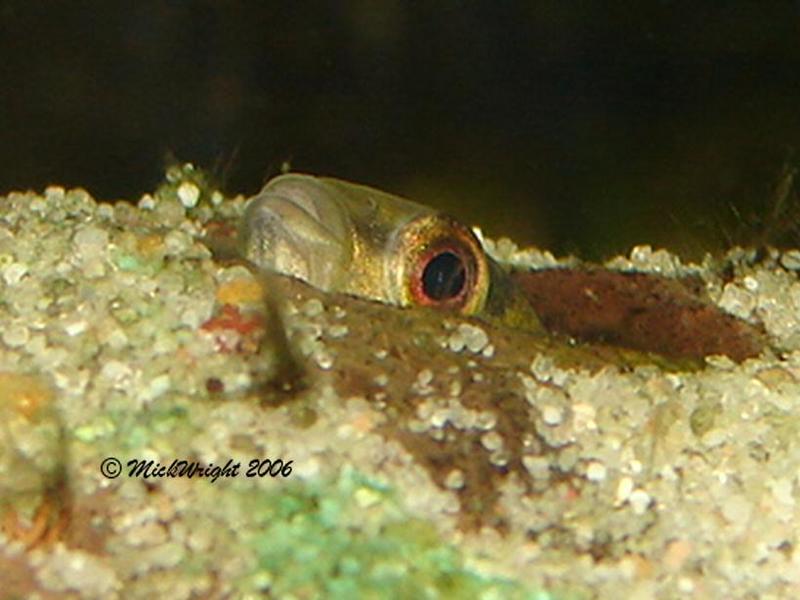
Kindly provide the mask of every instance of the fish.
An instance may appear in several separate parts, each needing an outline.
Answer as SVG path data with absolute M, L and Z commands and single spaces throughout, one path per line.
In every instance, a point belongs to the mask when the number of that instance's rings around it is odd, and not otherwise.
M 702 287 L 695 282 L 646 273 L 620 272 L 589 264 L 536 270 L 515 269 L 490 258 L 473 231 L 452 217 L 426 205 L 366 186 L 332 178 L 289 172 L 271 180 L 248 203 L 239 230 L 239 253 L 259 271 L 297 278 L 325 292 L 341 293 L 400 307 L 422 307 L 475 318 L 537 336 L 556 335 L 573 342 L 604 343 L 660 356 L 701 360 L 709 354 L 722 354 L 739 361 L 758 355 L 766 346 L 762 330 L 725 312 L 703 296 Z
M 352 295 L 402 307 L 419 306 L 471 316 L 538 334 L 546 333 L 537 314 L 520 289 L 514 285 L 505 269 L 486 254 L 479 240 L 471 230 L 451 217 L 424 205 L 365 186 L 336 179 L 299 174 L 286 174 L 273 179 L 248 203 L 241 227 L 241 253 L 259 269 L 298 278 L 321 290 Z

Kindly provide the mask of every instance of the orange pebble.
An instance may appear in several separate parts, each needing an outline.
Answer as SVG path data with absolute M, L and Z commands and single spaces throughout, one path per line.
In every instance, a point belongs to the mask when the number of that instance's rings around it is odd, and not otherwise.
M 44 382 L 30 375 L 0 372 L 0 409 L 11 409 L 28 419 L 34 417 L 40 408 L 49 404 L 53 396 L 52 391 Z
M 239 278 L 220 285 L 216 293 L 216 297 L 219 302 L 223 304 L 239 305 L 246 304 L 255 304 L 262 300 L 263 293 L 261 288 L 257 281 L 251 279 Z

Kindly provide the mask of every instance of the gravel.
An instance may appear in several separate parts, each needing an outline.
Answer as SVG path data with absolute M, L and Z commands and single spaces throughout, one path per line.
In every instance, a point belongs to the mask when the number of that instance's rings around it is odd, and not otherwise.
M 800 457 L 800 291 L 797 251 L 774 252 L 756 262 L 751 252 L 735 249 L 725 257 L 687 265 L 669 252 L 642 246 L 607 263 L 608 268 L 701 277 L 711 298 L 724 310 L 764 327 L 773 348 L 741 364 L 715 356 L 699 371 L 666 372 L 651 364 L 628 369 L 564 364 L 558 352 L 481 323 L 452 317 L 403 329 L 383 329 L 414 312 L 321 294 L 293 282 L 281 313 L 256 328 L 265 332 L 262 343 L 248 346 L 250 317 L 260 312 L 250 271 L 215 261 L 199 236 L 213 219 L 234 219 L 243 212 L 244 198 L 221 200 L 188 173 L 134 204 L 100 205 L 83 190 L 51 187 L 42 194 L 13 192 L 0 199 L 0 469 L 3 506 L 22 528 L 0 535 L 0 573 L 14 569 L 19 577 L 0 583 L 21 596 L 100 598 L 311 596 L 368 598 L 379 590 L 407 590 L 432 597 L 530 597 L 665 598 L 793 598 L 800 583 L 798 480 Z M 99 464 L 109 457 L 150 459 L 167 465 L 175 458 L 218 464 L 262 458 L 292 460 L 289 477 L 169 478 L 103 477 Z M 68 528 L 49 519 L 56 541 L 26 547 L 19 531 L 30 531 L 38 507 L 61 500 L 52 489 L 68 489 Z M 575 264 L 537 249 L 519 249 L 509 240 L 483 242 L 499 261 L 530 268 Z M 276 340 L 284 329 L 305 381 L 291 391 L 264 391 L 263 385 L 279 380 L 288 352 Z M 434 354 L 424 354 L 423 325 L 438 333 Z M 220 297 L 238 310 L 224 326 Z M 483 494 L 478 512 L 470 503 L 477 488 Z

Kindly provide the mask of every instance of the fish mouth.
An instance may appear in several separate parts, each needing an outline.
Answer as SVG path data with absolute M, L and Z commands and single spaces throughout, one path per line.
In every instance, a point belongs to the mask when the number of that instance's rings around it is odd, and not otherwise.
M 342 270 L 351 254 L 348 231 L 352 226 L 346 212 L 342 210 L 314 177 L 283 176 L 272 180 L 248 203 L 239 233 L 242 254 L 261 269 L 302 279 L 321 289 L 335 289 L 343 275 Z

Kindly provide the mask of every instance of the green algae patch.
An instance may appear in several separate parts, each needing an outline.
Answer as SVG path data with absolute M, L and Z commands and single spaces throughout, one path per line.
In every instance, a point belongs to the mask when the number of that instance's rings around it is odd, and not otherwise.
M 258 559 L 259 572 L 253 577 L 277 597 L 289 595 L 332 598 L 480 598 L 545 599 L 551 596 L 527 591 L 517 582 L 477 574 L 467 568 L 461 555 L 455 548 L 442 542 L 430 523 L 404 516 L 391 490 L 350 469 L 344 469 L 338 480 L 327 484 L 305 485 L 261 500 L 258 507 L 260 530 L 252 539 Z

